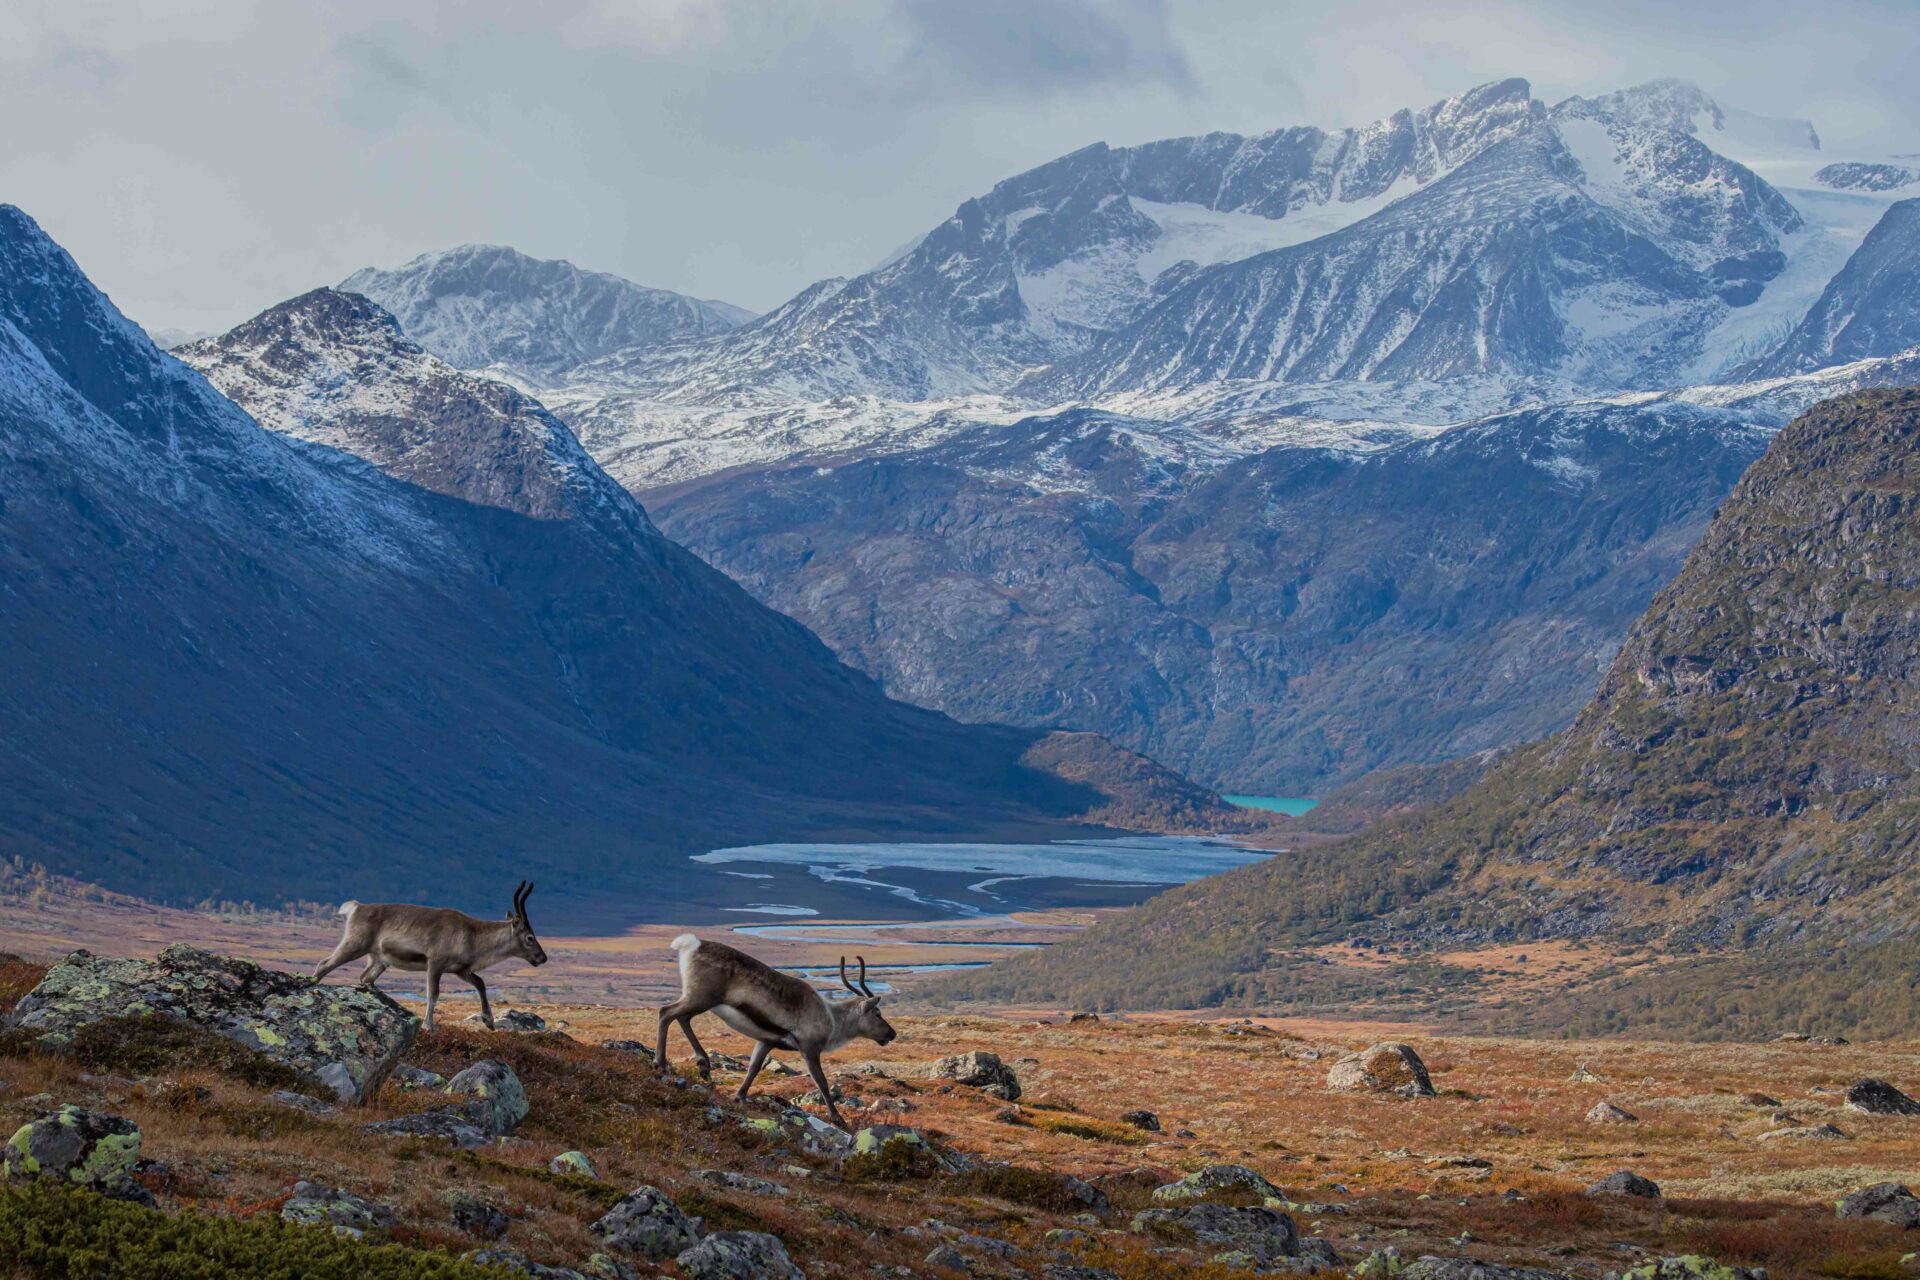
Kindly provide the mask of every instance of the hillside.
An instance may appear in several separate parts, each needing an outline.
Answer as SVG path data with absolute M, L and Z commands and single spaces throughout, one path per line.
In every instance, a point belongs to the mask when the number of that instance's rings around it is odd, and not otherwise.
M 1911 727 L 1917 680 L 1914 593 L 1920 589 L 1920 390 L 1863 393 L 1823 403 L 1781 432 L 1728 498 L 1677 577 L 1633 628 L 1594 699 L 1566 732 L 1516 752 L 1458 798 L 1385 823 L 1341 844 L 1231 873 L 1171 892 L 1046 954 L 947 983 L 948 994 L 1114 1006 L 1240 1002 L 1308 1004 L 1349 998 L 1454 1012 L 1479 979 L 1463 953 L 1504 944 L 1581 939 L 1624 962 L 1556 1001 L 1529 1001 L 1495 1017 L 1539 1029 L 1661 1026 L 1694 1034 L 1750 1034 L 1786 1026 L 1883 1035 L 1920 1025 L 1920 997 L 1901 974 L 1920 951 L 1913 925 L 1914 818 L 1920 797 L 1920 738 Z M 1350 966 L 1304 949 L 1352 939 L 1396 949 L 1390 973 Z M 1150 950 L 1166 958 L 1149 974 L 1120 959 Z
M 10 479 L 0 507 L 0 641 L 10 672 L 0 687 L 0 849 L 60 872 L 163 900 L 404 897 L 495 909 L 500 885 L 540 878 L 550 911 L 622 920 L 717 892 L 685 860 L 703 848 L 802 832 L 1047 830 L 1114 797 L 1021 764 L 1038 733 L 968 726 L 890 700 L 811 637 L 665 537 L 536 401 L 427 357 L 366 300 L 328 291 L 307 295 L 189 353 L 310 438 L 266 431 L 187 366 L 155 349 L 21 211 L 0 207 L 0 451 Z
M 744 469 L 652 497 L 662 527 L 774 607 L 799 619 L 891 693 L 960 718 L 1099 732 L 1222 789 L 1260 794 L 1313 795 L 1378 767 L 1443 759 L 1531 739 L 1563 727 L 1587 700 L 1631 622 L 1665 582 L 1765 438 L 1737 413 L 1662 402 L 1532 408 L 1378 446 L 1282 446 L 1227 460 L 1206 456 L 1219 437 L 1082 409 L 970 429 L 926 449 L 833 464 Z

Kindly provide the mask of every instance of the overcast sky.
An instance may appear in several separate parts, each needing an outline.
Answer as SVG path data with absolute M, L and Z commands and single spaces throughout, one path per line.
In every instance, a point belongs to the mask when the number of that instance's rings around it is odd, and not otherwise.
M 1093 141 L 1125 143 L 1216 129 L 1257 132 L 1289 124 L 1355 124 L 1508 75 L 1526 76 L 1547 101 L 1670 75 L 1692 79 L 1729 106 L 1812 119 L 1833 153 L 1920 152 L 1920 5 L 1911 0 L 1521 0 L 1452 4 L 1399 0 L 1301 4 L 1283 0 L 658 0 L 331 1 L 324 5 L 0 0 L 0 197 L 30 212 L 135 319 L 155 328 L 222 329 L 280 300 L 353 271 L 467 241 L 500 242 L 652 284 L 765 310 L 817 278 L 864 270 L 1001 178 Z

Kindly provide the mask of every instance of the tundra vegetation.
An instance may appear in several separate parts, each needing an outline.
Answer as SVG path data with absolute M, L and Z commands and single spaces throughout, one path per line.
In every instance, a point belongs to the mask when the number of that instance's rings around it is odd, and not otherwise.
M 1344 1275 L 1387 1248 L 1590 1277 L 1689 1256 L 1729 1267 L 1766 1267 L 1772 1280 L 1904 1278 L 1913 1235 L 1887 1220 L 1840 1218 L 1834 1203 L 1880 1182 L 1910 1182 L 1920 1148 L 1920 1119 L 1848 1109 L 1847 1088 L 1867 1078 L 1920 1090 L 1920 1045 L 1772 1041 L 1762 1044 L 1572 1043 L 1436 1037 L 1405 1026 L 1169 1018 L 898 1017 L 899 1039 L 844 1052 L 829 1069 L 857 1143 L 835 1145 L 790 1110 L 813 1084 L 802 1074 L 771 1074 L 748 1102 L 730 1097 L 752 1042 L 703 1018 L 716 1079 L 685 1069 L 662 1078 L 639 1042 L 656 1021 L 651 1009 L 542 1005 L 547 1030 L 522 1033 L 452 1024 L 422 1035 L 366 1107 L 290 1105 L 312 1082 L 223 1038 L 172 1022 L 109 1019 L 57 1050 L 15 1031 L 0 1036 L 0 1119 L 21 1127 L 65 1103 L 124 1118 L 142 1135 L 133 1193 L 122 1198 L 24 1176 L 0 1188 L 0 1252 L 12 1276 L 128 1280 L 155 1275 L 360 1277 L 578 1275 L 699 1275 L 703 1260 L 771 1235 L 805 1276 L 954 1276 L 1100 1275 L 1046 1267 L 1094 1267 L 1128 1280 L 1230 1280 L 1259 1261 L 1208 1236 L 1255 1221 L 1299 1251 L 1268 1262 Z M 479 1062 L 499 1063 L 525 1086 L 525 1118 L 470 1150 L 434 1137 L 371 1138 L 366 1126 L 444 1108 L 445 1083 Z M 1340 1060 L 1379 1041 L 1403 1041 L 1429 1072 L 1435 1096 L 1328 1085 Z M 661 1202 L 705 1233 L 705 1254 L 646 1257 L 647 1242 L 673 1237 Z M 11 1007 L 43 977 L 35 964 L 0 964 L 0 1007 Z M 1660 1196 L 1584 1194 L 1622 1170 L 1658 1185 Z M 1019 1082 L 1015 1101 L 971 1083 L 992 1056 Z M 1587 1116 L 1602 1101 L 1632 1114 L 1632 1123 L 1592 1124 Z M 1760 1136 L 1828 1126 L 1844 1138 Z M 1151 1109 L 1158 1132 L 1127 1117 Z

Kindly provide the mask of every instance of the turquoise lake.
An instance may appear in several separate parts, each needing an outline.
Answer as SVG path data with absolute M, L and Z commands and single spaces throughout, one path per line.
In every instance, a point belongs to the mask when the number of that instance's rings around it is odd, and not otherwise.
M 1299 816 L 1314 808 L 1318 803 L 1316 799 L 1223 794 L 1222 799 L 1237 806 L 1272 811 L 1292 816 Z

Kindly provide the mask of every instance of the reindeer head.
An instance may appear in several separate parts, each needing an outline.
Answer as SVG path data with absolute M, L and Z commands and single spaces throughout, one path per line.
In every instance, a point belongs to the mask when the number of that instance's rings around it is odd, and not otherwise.
M 536 936 L 526 914 L 526 900 L 535 886 L 531 881 L 522 881 L 516 890 L 512 906 L 506 918 L 512 927 L 515 954 L 535 967 L 547 962 L 547 956 Z
M 843 1021 L 850 1037 L 864 1037 L 884 1046 L 895 1038 L 897 1033 L 880 1012 L 880 999 L 867 985 L 865 976 L 866 968 L 864 957 L 856 956 L 859 966 L 858 981 L 848 981 L 846 959 L 843 955 L 840 960 L 840 975 L 842 983 L 857 999 L 844 1006 Z

